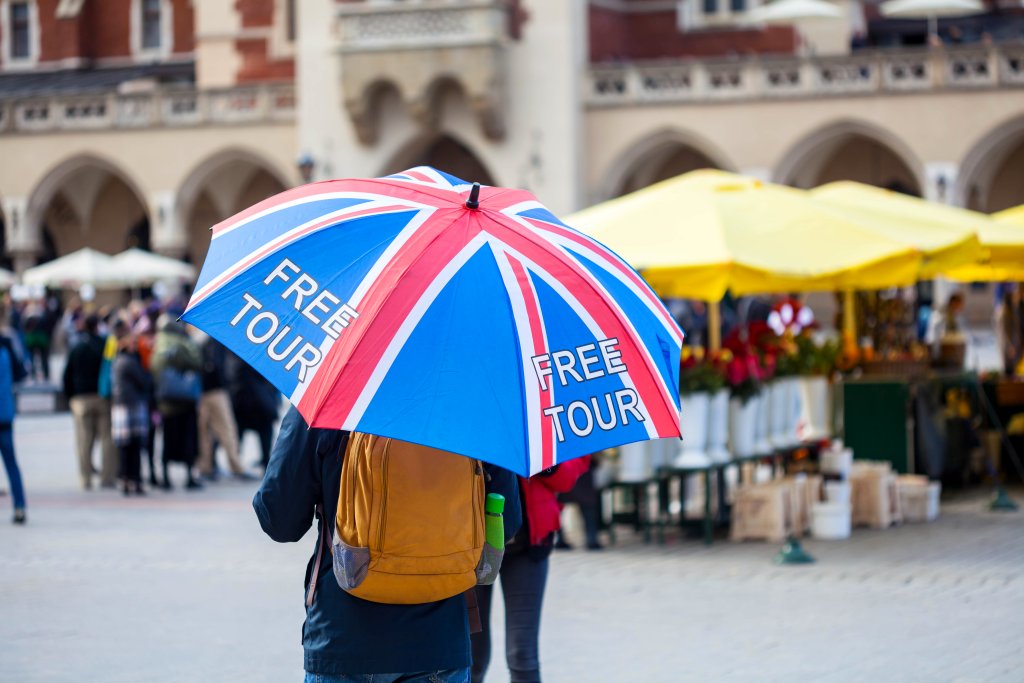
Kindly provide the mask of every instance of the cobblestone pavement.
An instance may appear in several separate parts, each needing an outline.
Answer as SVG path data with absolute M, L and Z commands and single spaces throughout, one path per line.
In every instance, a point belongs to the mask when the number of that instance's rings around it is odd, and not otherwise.
M 624 532 L 616 546 L 599 554 L 576 551 L 555 554 L 546 598 L 541 647 L 546 681 L 773 681 L 1024 682 L 1024 513 L 999 515 L 984 512 L 984 498 L 978 495 L 946 502 L 939 522 L 881 531 L 858 531 L 849 542 L 805 543 L 819 563 L 802 567 L 775 567 L 770 561 L 777 547 L 760 543 L 703 545 L 670 537 L 664 546 L 646 545 Z M 249 506 L 253 485 L 226 481 L 199 492 L 152 492 L 144 499 L 125 499 L 114 491 L 79 492 L 68 416 L 25 416 L 15 425 L 18 451 L 29 493 L 29 525 L 18 529 L 8 523 L 9 497 L 0 499 L 0 681 L 224 681 L 301 681 L 302 574 L 313 540 L 278 546 L 263 536 Z M 491 681 L 506 681 L 499 611 Z M 246 442 L 247 461 L 256 461 L 255 441 Z

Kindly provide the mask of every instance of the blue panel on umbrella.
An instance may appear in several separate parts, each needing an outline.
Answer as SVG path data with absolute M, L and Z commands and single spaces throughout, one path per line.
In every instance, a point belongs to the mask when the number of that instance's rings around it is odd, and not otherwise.
M 517 339 L 507 295 L 491 250 L 486 246 L 473 256 L 437 296 L 403 347 L 359 423 L 359 429 L 371 433 L 384 433 L 393 437 L 421 443 L 447 443 L 446 450 L 473 456 L 522 472 L 527 469 L 522 381 Z
M 539 300 L 550 352 L 553 358 L 551 384 L 554 388 L 554 406 L 564 406 L 564 411 L 548 418 L 556 421 L 563 440 L 557 445 L 558 459 L 562 461 L 624 443 L 648 438 L 645 427 L 630 410 L 621 408 L 619 404 L 631 405 L 620 374 L 608 371 L 616 369 L 606 364 L 597 345 L 599 341 L 566 301 L 536 275 L 530 274 Z M 588 380 L 581 366 L 585 358 L 598 360 L 588 367 L 592 375 L 602 375 Z M 562 372 L 558 371 L 559 361 L 553 357 L 555 353 L 563 353 Z M 570 359 L 566 352 L 574 355 L 572 371 L 568 367 Z M 593 344 L 595 348 L 578 349 Z
M 278 210 L 266 216 L 254 219 L 245 225 L 227 232 L 212 240 L 210 252 L 207 257 L 196 285 L 197 291 L 239 261 L 281 235 L 305 223 L 320 219 L 333 212 L 369 201 L 365 199 L 343 198 L 332 198 L 311 201 Z
M 574 230 L 571 226 L 566 225 L 547 209 L 538 207 L 536 208 L 521 212 L 520 215 L 526 218 L 530 218 L 543 221 Z
M 300 366 L 290 362 L 306 343 L 318 348 L 328 337 L 322 325 L 338 307 L 346 303 L 372 266 L 416 212 L 410 211 L 406 217 L 396 214 L 359 218 L 300 239 L 266 258 L 226 284 L 183 316 L 186 321 L 208 332 L 257 369 L 288 397 L 298 385 Z M 281 297 L 304 274 L 316 282 L 316 290 L 299 301 L 293 291 L 286 299 Z M 324 308 L 306 309 L 324 289 L 332 296 L 321 299 Z M 253 318 L 264 312 L 272 312 L 277 320 L 276 326 L 268 317 L 255 324 Z M 246 294 L 259 303 L 259 308 L 253 305 L 236 321 L 236 317 L 249 303 Z M 279 268 L 286 258 L 298 271 L 290 267 Z M 264 281 L 278 268 L 281 276 Z M 259 339 L 268 334 L 266 341 L 253 342 L 250 336 Z M 271 357 L 270 352 L 282 357 L 279 361 Z M 307 290 L 314 285 L 305 282 Z
M 678 362 L 680 347 L 669 335 L 659 318 L 652 313 L 645 303 L 637 298 L 629 288 L 607 271 L 580 254 L 570 249 L 570 251 L 605 288 L 622 308 L 651 353 L 666 384 L 671 387 L 679 387 Z M 672 392 L 678 409 L 679 397 L 677 392 Z

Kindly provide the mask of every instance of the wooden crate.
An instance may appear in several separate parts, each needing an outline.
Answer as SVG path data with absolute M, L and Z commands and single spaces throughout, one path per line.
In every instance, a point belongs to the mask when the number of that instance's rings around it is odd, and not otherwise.
M 938 500 L 941 489 L 941 484 L 937 482 L 930 482 L 924 477 L 900 477 L 897 482 L 898 495 L 902 509 L 904 520 L 909 523 L 929 522 L 937 518 L 939 511 L 939 504 Z
M 903 517 L 895 474 L 880 467 L 861 467 L 854 470 L 850 478 L 851 488 L 852 522 L 853 526 L 866 526 L 877 529 L 883 529 L 902 522 Z
M 810 532 L 811 522 L 811 511 L 813 504 L 820 502 L 823 483 L 823 477 L 819 475 L 809 475 L 801 477 L 788 476 L 783 480 L 790 488 L 790 497 L 792 513 L 791 531 L 799 536 Z
M 777 542 L 783 541 L 793 529 L 793 507 L 792 486 L 784 481 L 750 485 L 737 488 L 732 513 L 731 539 L 735 541 L 754 540 L 763 540 Z

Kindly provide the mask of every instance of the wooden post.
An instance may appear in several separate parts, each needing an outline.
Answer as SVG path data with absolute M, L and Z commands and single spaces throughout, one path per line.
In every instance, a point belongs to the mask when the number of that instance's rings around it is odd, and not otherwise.
M 847 289 L 843 291 L 843 304 L 842 337 L 845 348 L 856 348 L 857 342 L 857 326 L 855 306 L 856 302 L 855 291 L 852 289 Z
M 708 348 L 712 351 L 718 351 L 721 347 L 721 320 L 720 301 L 710 301 L 708 305 L 707 327 L 708 331 Z

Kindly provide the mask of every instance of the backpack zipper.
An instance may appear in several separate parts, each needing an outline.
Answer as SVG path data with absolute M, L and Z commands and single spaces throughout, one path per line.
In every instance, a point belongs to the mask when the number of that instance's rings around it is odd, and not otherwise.
M 389 439 L 385 446 L 381 467 L 382 475 L 382 480 L 381 491 L 382 499 L 380 509 L 380 517 L 378 526 L 377 545 L 378 554 L 383 555 L 383 543 L 387 516 L 388 490 L 388 470 L 391 440 Z
M 473 460 L 474 474 L 474 483 L 473 495 L 475 518 L 480 521 L 473 524 L 473 533 L 474 539 L 473 544 L 474 548 L 481 544 L 481 539 L 479 538 L 480 526 L 485 523 L 485 519 L 483 506 L 483 502 L 480 498 L 480 483 L 476 477 L 483 477 L 485 473 L 479 460 Z

